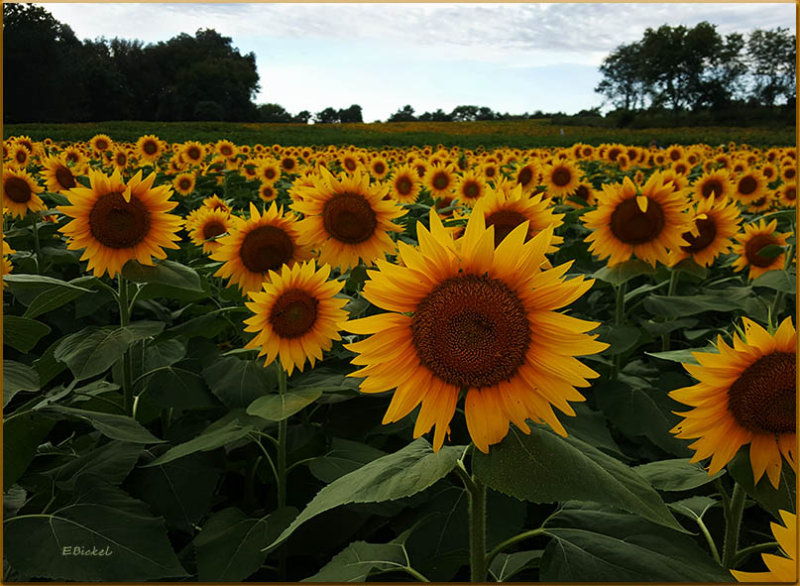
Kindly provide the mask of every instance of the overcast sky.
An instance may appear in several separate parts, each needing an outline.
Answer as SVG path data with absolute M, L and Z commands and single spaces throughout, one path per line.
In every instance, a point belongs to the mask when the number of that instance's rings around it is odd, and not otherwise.
M 304 109 L 314 113 L 328 106 L 338 108 L 361 104 L 365 121 L 383 120 L 407 103 L 419 113 L 438 108 L 449 111 L 458 104 L 486 105 L 499 112 L 563 111 L 569 113 L 601 105 L 603 97 L 592 91 L 599 81 L 598 64 L 618 45 L 640 39 L 645 29 L 663 24 L 692 26 L 706 19 L 722 34 L 783 26 L 795 31 L 795 3 L 631 4 L 261 4 L 49 3 L 44 6 L 54 17 L 70 26 L 79 38 L 136 38 L 148 43 L 166 40 L 182 32 L 193 34 L 199 28 L 212 28 L 229 37 L 242 53 L 255 52 L 261 87 L 256 103 L 277 102 L 294 114 Z

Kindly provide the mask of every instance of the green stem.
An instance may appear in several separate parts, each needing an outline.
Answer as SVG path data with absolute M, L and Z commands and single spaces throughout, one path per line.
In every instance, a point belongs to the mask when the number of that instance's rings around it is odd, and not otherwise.
M 134 416 L 134 388 L 132 378 L 132 358 L 130 350 L 126 350 L 123 356 L 122 364 L 123 407 L 126 414 Z M 128 300 L 128 282 L 120 273 L 118 276 L 118 303 L 120 315 L 120 323 L 122 327 L 128 326 L 130 321 L 130 306 Z
M 407 573 L 418 581 L 421 582 L 430 582 L 430 580 L 422 574 L 410 566 L 406 566 L 402 569 Z
M 671 273 L 667 297 L 673 297 L 676 292 L 680 273 L 677 269 L 673 268 L 671 271 Z M 662 336 L 662 351 L 668 351 L 670 348 L 670 344 L 671 342 L 669 333 L 664 333 Z
M 277 460 L 277 472 L 278 476 L 277 497 L 277 501 L 278 508 L 286 507 L 286 477 L 287 473 L 286 456 L 286 446 L 288 426 L 288 420 L 285 418 L 278 423 Z M 287 392 L 287 379 L 285 370 L 279 365 L 278 372 L 278 392 L 282 396 Z
M 766 551 L 772 551 L 778 549 L 781 545 L 777 542 L 768 542 L 751 546 L 738 551 L 735 557 L 735 565 L 737 565 L 751 555 L 755 553 L 758 553 Z
M 466 488 L 469 500 L 469 531 L 470 565 L 471 582 L 486 582 L 488 574 L 488 567 L 486 551 L 486 487 L 483 482 L 467 472 L 461 460 L 458 460 L 455 470 Z
M 517 543 L 527 539 L 545 534 L 547 530 L 543 527 L 539 527 L 539 528 L 523 532 L 505 540 L 492 549 L 487 555 L 487 567 L 491 565 L 496 556 L 509 547 Z
M 625 320 L 625 295 L 627 287 L 626 281 L 617 286 L 616 293 L 615 320 L 615 326 L 619 327 L 623 325 Z M 621 368 L 622 354 L 618 354 L 614 356 L 613 361 L 612 379 L 616 379 Z
M 721 559 L 716 544 L 707 527 L 701 518 L 697 517 L 695 520 L 708 545 L 713 558 L 718 564 L 721 564 Z
M 36 262 L 37 273 L 41 275 L 41 249 L 39 237 L 38 232 L 38 224 L 39 214 L 40 213 L 36 212 L 31 213 L 32 225 L 32 229 Z
M 739 483 L 735 483 L 728 510 L 725 520 L 725 535 L 723 545 L 722 565 L 727 569 L 733 569 L 738 545 L 739 535 L 742 517 L 746 500 L 746 493 Z

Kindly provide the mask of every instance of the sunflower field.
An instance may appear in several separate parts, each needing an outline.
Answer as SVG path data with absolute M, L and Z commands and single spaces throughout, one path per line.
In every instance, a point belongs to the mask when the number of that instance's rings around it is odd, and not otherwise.
M 3 143 L 3 580 L 343 582 L 383 581 L 666 582 L 796 581 L 796 148 L 693 144 L 660 148 L 611 143 L 532 148 L 292 146 L 196 141 L 169 143 L 150 133 L 128 143 L 100 133 L 84 143 L 13 136 Z

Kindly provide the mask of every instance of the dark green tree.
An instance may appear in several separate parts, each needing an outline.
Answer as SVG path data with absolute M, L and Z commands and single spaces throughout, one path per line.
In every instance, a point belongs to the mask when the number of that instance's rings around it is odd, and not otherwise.
M 339 110 L 335 109 L 331 107 L 327 107 L 314 115 L 314 123 L 330 124 L 340 122 Z
M 293 121 L 292 115 L 282 106 L 278 104 L 270 103 L 268 104 L 263 104 L 258 106 L 259 120 L 263 122 L 274 123 L 284 123 Z
M 795 99 L 796 87 L 796 39 L 788 28 L 778 28 L 767 30 L 757 29 L 750 34 L 747 40 L 747 60 L 754 86 L 753 91 L 754 97 L 764 105 L 772 106 L 778 98 L 783 97 L 788 101 Z
M 417 119 L 414 114 L 414 108 L 410 105 L 405 105 L 397 111 L 390 116 L 387 120 L 387 122 L 407 122 L 414 121 Z
M 339 121 L 343 123 L 363 123 L 362 110 L 361 105 L 351 105 L 350 107 L 343 109 L 339 110 Z

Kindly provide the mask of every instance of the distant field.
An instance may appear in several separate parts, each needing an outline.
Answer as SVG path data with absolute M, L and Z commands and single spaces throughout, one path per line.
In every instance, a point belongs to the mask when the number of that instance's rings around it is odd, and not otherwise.
M 35 140 L 50 138 L 57 141 L 84 141 L 99 133 L 109 134 L 115 140 L 134 141 L 144 134 L 154 134 L 165 141 L 176 142 L 191 140 L 216 141 L 224 137 L 239 144 L 324 145 L 333 144 L 338 145 L 349 144 L 364 147 L 404 146 L 429 144 L 473 148 L 480 146 L 530 148 L 552 146 L 569 146 L 577 142 L 593 144 L 616 142 L 633 145 L 649 145 L 654 138 L 662 145 L 703 143 L 710 144 L 744 143 L 756 146 L 789 146 L 795 144 L 795 132 L 793 128 L 688 127 L 647 129 L 614 129 L 585 126 L 558 126 L 541 120 L 481 122 L 424 122 L 320 125 L 208 122 L 114 122 L 67 124 L 8 124 L 3 126 L 3 137 L 26 135 Z

